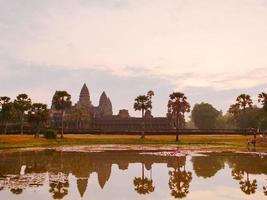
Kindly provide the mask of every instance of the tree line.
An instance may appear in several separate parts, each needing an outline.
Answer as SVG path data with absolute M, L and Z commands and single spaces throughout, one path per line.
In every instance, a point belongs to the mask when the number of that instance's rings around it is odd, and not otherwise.
M 169 100 L 167 106 L 168 109 L 167 116 L 171 120 L 173 124 L 176 129 L 176 141 L 180 140 L 179 139 L 179 133 L 181 129 L 188 128 L 211 129 L 233 129 L 258 128 L 263 130 L 267 130 L 267 93 L 262 92 L 258 96 L 258 102 L 263 106 L 260 108 L 254 105 L 250 95 L 246 94 L 240 94 L 236 99 L 236 101 L 233 105 L 232 104 L 225 115 L 222 111 L 219 111 L 210 104 L 206 103 L 195 104 L 191 112 L 190 121 L 186 123 L 185 114 L 191 111 L 189 102 L 187 98 L 184 93 L 178 92 L 174 92 L 169 95 Z M 143 123 L 145 122 L 144 117 L 144 112 L 151 111 L 152 107 L 152 97 L 155 93 L 153 91 L 149 91 L 146 95 L 140 95 L 136 97 L 134 105 L 135 110 L 141 111 L 142 115 Z M 144 128 L 143 130 L 141 138 L 142 140 L 144 137 Z
M 17 96 L 13 102 L 10 97 L 4 96 L 0 97 L 0 119 L 2 127 L 1 133 L 6 134 L 8 125 L 11 122 L 19 122 L 20 126 L 20 133 L 24 134 L 25 118 L 27 118 L 27 121 L 35 131 L 35 137 L 37 138 L 39 137 L 40 129 L 45 126 L 50 116 L 48 108 L 46 104 L 40 103 L 33 103 L 31 99 L 28 95 L 23 93 Z M 61 118 L 62 122 L 61 133 L 61 138 L 63 138 L 63 127 L 64 117 L 65 111 L 71 107 L 71 95 L 64 91 L 56 91 L 53 100 L 54 105 L 57 110 L 61 111 Z
M 167 116 L 170 120 L 172 124 L 176 129 L 176 141 L 179 141 L 179 133 L 181 129 L 195 127 L 201 129 L 214 129 L 218 128 L 222 129 L 241 128 L 259 128 L 263 130 L 267 130 L 267 93 L 262 92 L 258 96 L 258 102 L 263 106 L 261 107 L 255 106 L 249 94 L 242 94 L 237 97 L 235 103 L 230 106 L 226 114 L 221 111 L 219 111 L 210 104 L 206 103 L 195 104 L 192 110 L 190 118 L 190 121 L 186 122 L 185 118 L 185 114 L 191 111 L 191 107 L 185 94 L 180 92 L 174 92 L 169 95 L 167 107 Z M 0 120 L 2 128 L 1 132 L 6 134 L 8 125 L 11 122 L 19 122 L 20 126 L 20 133 L 24 134 L 25 118 L 27 121 L 36 132 L 35 137 L 39 137 L 40 130 L 48 122 L 50 115 L 46 104 L 40 103 L 33 103 L 30 97 L 26 94 L 19 94 L 12 102 L 10 97 L 4 96 L 0 97 Z M 71 95 L 65 91 L 56 91 L 52 101 L 55 109 L 59 111 L 61 116 L 61 126 L 60 128 L 61 138 L 63 138 L 64 130 L 64 117 L 67 110 L 71 108 Z M 146 95 L 140 95 L 135 98 L 133 108 L 137 111 L 141 111 L 141 116 L 143 120 L 142 126 L 144 127 L 145 119 L 144 121 L 145 111 L 152 111 L 152 97 L 154 96 L 154 92 L 150 90 Z M 145 136 L 144 128 L 141 135 L 142 140 Z
M 250 95 L 246 94 L 242 94 L 237 97 L 235 103 L 230 106 L 226 114 L 224 114 L 216 109 L 210 104 L 206 103 L 196 104 L 193 109 L 191 115 L 191 126 L 196 127 L 202 129 L 215 129 L 213 128 L 222 129 L 235 129 L 239 128 L 243 129 L 248 128 L 258 128 L 262 130 L 267 130 L 267 94 L 263 92 L 258 95 L 258 102 L 262 105 L 259 107 L 253 103 Z

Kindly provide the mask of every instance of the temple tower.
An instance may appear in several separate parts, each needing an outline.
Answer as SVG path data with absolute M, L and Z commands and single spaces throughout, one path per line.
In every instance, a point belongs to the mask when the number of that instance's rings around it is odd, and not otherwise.
M 112 108 L 112 104 L 110 100 L 107 96 L 105 92 L 103 92 L 100 97 L 98 109 L 98 115 L 102 117 L 103 116 L 111 116 L 113 113 Z
M 78 103 L 76 104 L 79 106 L 86 107 L 88 108 L 92 106 L 91 102 L 90 97 L 89 91 L 86 85 L 87 84 L 84 84 L 81 90 Z

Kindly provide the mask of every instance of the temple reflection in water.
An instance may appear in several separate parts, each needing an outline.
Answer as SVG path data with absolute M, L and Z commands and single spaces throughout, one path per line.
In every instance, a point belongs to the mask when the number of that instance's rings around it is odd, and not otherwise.
M 38 189 L 43 187 L 48 188 L 48 193 L 52 199 L 66 199 L 70 193 L 70 188 L 75 187 L 79 193 L 78 199 L 84 197 L 88 189 L 89 180 L 92 174 L 97 175 L 97 180 L 99 187 L 102 191 L 108 182 L 112 180 L 113 172 L 117 176 L 126 176 L 132 180 L 128 182 L 123 179 L 114 180 L 118 186 L 128 184 L 129 191 L 134 192 L 139 196 L 152 195 L 158 191 L 164 190 L 172 198 L 185 198 L 196 190 L 201 184 L 213 180 L 214 184 L 220 186 L 221 183 L 217 180 L 217 174 L 223 173 L 225 178 L 229 176 L 231 179 L 224 180 L 226 183 L 230 181 L 235 190 L 238 186 L 238 191 L 247 196 L 260 195 L 263 197 L 267 195 L 267 159 L 258 155 L 243 155 L 232 153 L 216 153 L 200 155 L 184 156 L 185 155 L 173 156 L 171 153 L 163 156 L 151 153 L 146 154 L 128 151 L 116 151 L 92 153 L 84 152 L 63 152 L 52 150 L 47 150 L 43 151 L 39 151 L 12 153 L 2 153 L 2 158 L 0 164 L 0 197 L 2 198 L 4 191 L 6 196 L 8 192 L 14 195 L 23 195 L 24 191 L 31 189 L 38 193 Z M 117 165 L 117 172 L 111 169 Z M 131 171 L 132 174 L 121 173 Z M 133 174 L 132 168 L 136 169 Z M 158 180 L 154 181 L 155 175 Z M 161 170 L 159 174 L 159 166 Z M 112 188 L 112 184 L 108 187 Z M 154 169 L 157 169 L 156 174 Z

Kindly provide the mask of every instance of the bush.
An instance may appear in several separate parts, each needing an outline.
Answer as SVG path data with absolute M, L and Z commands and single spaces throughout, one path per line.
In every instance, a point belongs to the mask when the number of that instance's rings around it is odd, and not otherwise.
M 57 135 L 57 131 L 52 129 L 47 129 L 49 130 L 45 130 L 43 134 L 46 139 L 56 139 Z
M 40 134 L 44 135 L 47 130 L 46 128 L 41 128 L 39 132 Z

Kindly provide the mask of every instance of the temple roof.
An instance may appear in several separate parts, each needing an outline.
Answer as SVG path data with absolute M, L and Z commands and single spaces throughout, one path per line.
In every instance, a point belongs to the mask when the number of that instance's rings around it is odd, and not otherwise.
M 80 95 L 81 97 L 82 93 L 84 95 L 88 95 L 89 97 L 89 91 L 87 86 L 84 82 L 84 84 L 81 90 Z
M 91 106 L 90 96 L 89 91 L 86 84 L 84 82 L 84 84 L 80 92 L 80 94 L 78 104 L 79 105 L 88 107 Z
M 106 91 L 103 91 L 100 97 L 99 102 L 99 106 L 102 106 L 107 105 L 108 101 L 108 98 L 105 92 Z

